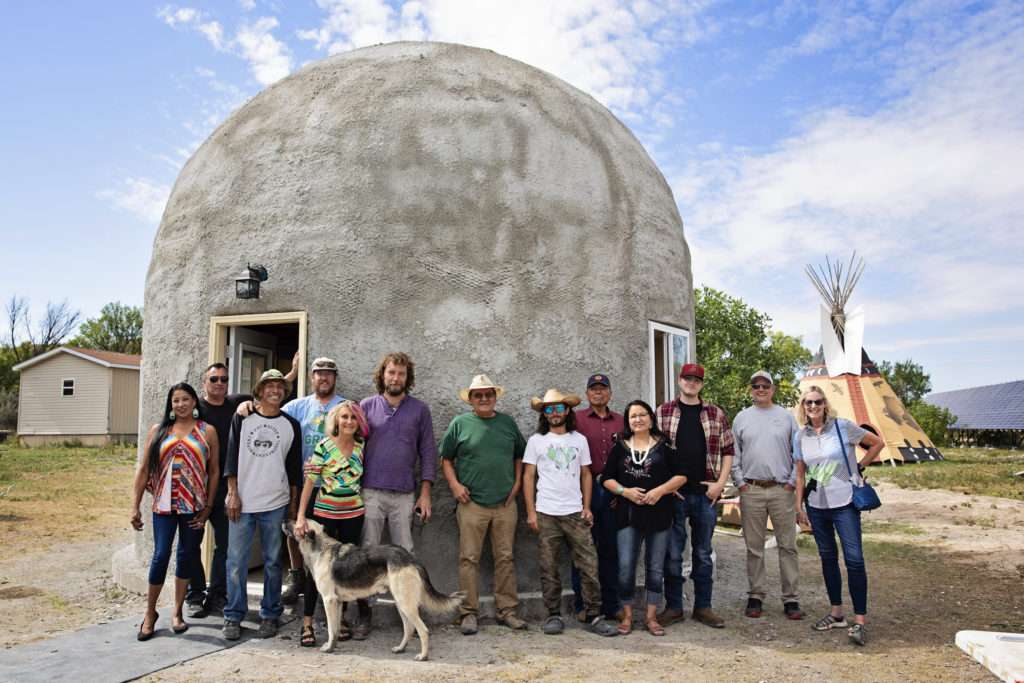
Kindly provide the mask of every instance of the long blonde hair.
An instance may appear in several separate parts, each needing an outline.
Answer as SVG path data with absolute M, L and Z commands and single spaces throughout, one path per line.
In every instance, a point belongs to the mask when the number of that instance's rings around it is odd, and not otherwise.
M 823 398 L 825 402 L 823 406 L 824 410 L 825 416 L 834 418 L 838 415 L 835 410 L 830 404 L 824 391 L 816 385 L 811 385 L 800 397 L 797 414 L 797 418 L 798 424 L 802 427 L 806 425 L 809 420 L 805 410 L 804 399 L 811 393 L 817 393 Z
M 326 425 L 327 433 L 332 436 L 339 436 L 338 418 L 342 409 L 348 407 L 355 417 L 359 426 L 354 436 L 355 441 L 362 442 L 366 440 L 370 435 L 370 431 L 367 419 L 364 412 L 359 404 L 352 400 L 345 400 L 335 405 L 329 412 L 326 419 Z

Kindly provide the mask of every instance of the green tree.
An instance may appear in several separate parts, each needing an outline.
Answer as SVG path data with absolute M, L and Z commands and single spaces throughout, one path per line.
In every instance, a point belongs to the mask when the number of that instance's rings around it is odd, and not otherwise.
M 931 391 L 930 374 L 925 372 L 922 366 L 912 361 L 912 359 L 893 363 L 884 360 L 876 366 L 880 373 L 887 381 L 899 399 L 908 407 L 913 403 L 921 399 Z
M 756 370 L 765 370 L 772 374 L 777 388 L 774 400 L 778 405 L 791 405 L 798 397 L 798 377 L 812 360 L 812 353 L 802 345 L 802 338 L 770 331 L 771 317 L 722 292 L 705 286 L 695 292 L 696 342 L 696 359 L 706 370 L 707 380 L 702 394 L 706 400 L 721 406 L 731 421 L 739 411 L 750 405 L 749 378 Z
M 86 320 L 80 327 L 79 335 L 70 341 L 71 345 L 100 350 L 107 350 L 123 353 L 140 354 L 141 350 L 143 319 L 143 312 L 139 307 L 123 305 L 119 301 L 109 303 L 103 306 L 99 318 Z
M 927 403 L 920 399 L 906 405 L 907 409 L 936 446 L 945 446 L 949 444 L 948 435 L 949 431 L 959 418 L 946 408 Z

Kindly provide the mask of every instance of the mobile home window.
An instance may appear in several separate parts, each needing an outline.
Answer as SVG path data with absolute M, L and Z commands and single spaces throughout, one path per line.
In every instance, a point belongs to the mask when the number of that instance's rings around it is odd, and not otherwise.
M 62 379 L 62 394 L 60 395 L 67 397 L 74 396 L 75 383 L 75 379 Z

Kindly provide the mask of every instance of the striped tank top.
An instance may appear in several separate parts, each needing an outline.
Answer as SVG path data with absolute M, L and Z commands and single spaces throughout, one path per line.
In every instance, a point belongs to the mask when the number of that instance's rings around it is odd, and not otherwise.
M 352 455 L 346 458 L 330 438 L 325 438 L 318 443 L 311 457 L 314 466 L 319 467 L 319 471 L 307 475 L 307 479 L 316 482 L 318 475 L 322 483 L 314 503 L 314 516 L 332 519 L 345 519 L 358 517 L 364 514 L 363 502 L 361 496 L 361 478 L 363 471 L 363 442 L 355 442 Z
M 172 512 L 190 514 L 201 510 L 207 505 L 207 478 L 206 465 L 209 454 L 209 447 L 205 437 L 208 424 L 198 420 L 192 430 L 183 438 L 179 438 L 171 430 L 160 445 L 160 457 L 153 489 L 154 493 L 152 511 L 166 515 Z

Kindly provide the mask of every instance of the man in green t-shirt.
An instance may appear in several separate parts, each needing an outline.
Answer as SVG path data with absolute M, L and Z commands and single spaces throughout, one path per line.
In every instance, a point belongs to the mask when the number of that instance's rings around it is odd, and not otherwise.
M 458 504 L 456 516 L 460 531 L 459 589 L 466 592 L 460 610 L 462 635 L 471 635 L 477 632 L 479 610 L 478 569 L 483 543 L 489 532 L 494 563 L 494 594 L 498 622 L 513 629 L 526 629 L 528 624 L 517 616 L 518 599 L 513 554 L 514 538 L 518 514 L 515 498 L 521 487 L 526 440 L 511 416 L 495 411 L 495 405 L 505 392 L 504 387 L 494 385 L 486 375 L 476 375 L 469 388 L 459 391 L 460 398 L 474 410 L 460 415 L 450 423 L 440 445 L 441 465 L 450 489 Z

